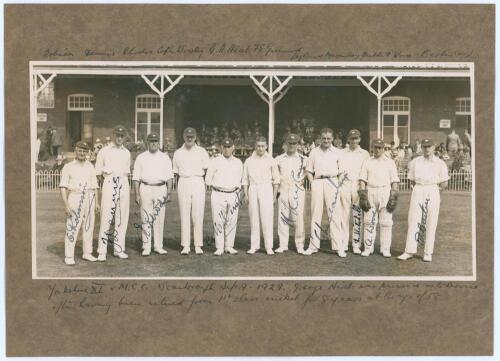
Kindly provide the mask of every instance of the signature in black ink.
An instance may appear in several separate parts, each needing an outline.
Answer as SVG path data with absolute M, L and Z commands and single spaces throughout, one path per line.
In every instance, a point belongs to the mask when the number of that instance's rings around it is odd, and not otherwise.
M 102 242 L 107 245 L 108 242 L 111 242 L 114 246 L 118 248 L 118 252 L 122 252 L 123 250 L 121 246 L 115 241 L 118 236 L 118 232 L 115 227 L 121 225 L 120 195 L 122 187 L 119 176 L 112 177 L 113 187 L 112 200 L 113 206 L 110 211 L 111 216 L 109 220 L 109 226 L 110 226 L 101 239 Z M 116 214 L 116 213 L 118 207 L 118 218 Z M 113 229 L 110 228 L 113 226 Z M 117 222 L 116 217 L 118 220 Z
M 348 176 L 345 172 L 340 178 L 338 184 L 333 180 L 335 178 L 327 178 L 327 179 L 331 186 L 332 186 L 336 189 L 333 200 L 330 206 L 327 210 L 328 220 L 330 224 L 333 218 L 333 213 L 338 201 L 341 189 L 341 188 L 348 179 Z
M 355 204 L 352 205 L 353 223 L 353 239 L 354 243 L 359 243 L 361 238 L 361 226 L 362 222 L 361 217 L 362 212 L 361 207 Z
M 295 225 L 295 220 L 298 215 L 298 209 L 300 200 L 305 190 L 303 186 L 303 182 L 304 178 L 303 174 L 304 164 L 304 157 L 300 156 L 300 166 L 298 172 L 294 170 L 291 171 L 291 177 L 294 182 L 294 187 L 293 194 L 290 198 L 290 192 L 287 199 L 282 198 L 280 201 L 284 208 L 286 212 L 280 212 L 280 219 L 284 225 L 293 226 Z M 292 216 L 289 216 L 291 212 Z
M 65 48 L 61 50 L 57 48 L 53 49 L 48 48 L 43 52 L 42 56 L 45 58 L 64 57 L 72 57 L 75 55 L 67 48 Z
M 95 193 L 92 193 L 91 198 L 88 205 L 88 209 L 86 217 L 85 225 L 84 226 L 86 231 L 90 230 L 91 222 L 91 212 L 92 212 L 95 201 L 96 195 Z M 96 191 L 97 193 L 97 190 Z
M 321 223 L 315 222 L 314 227 L 314 231 L 312 232 L 314 236 L 313 238 L 312 236 L 311 242 L 318 248 L 321 241 L 321 233 L 325 233 L 328 234 L 329 232 L 329 223 L 326 227 L 322 227 Z M 314 244 L 313 240 L 317 240 L 318 242 L 318 244 L 316 245 Z
M 233 219 L 238 216 L 238 211 L 242 203 L 241 195 L 241 191 L 236 191 L 235 194 L 236 198 L 233 204 L 227 202 L 225 209 L 220 210 L 218 214 L 215 216 L 216 220 L 214 223 L 214 232 L 215 236 L 227 234 L 232 232 L 237 225 L 237 222 Z M 227 227 L 230 226 L 230 228 Z
M 417 225 L 417 231 L 415 234 L 415 239 L 418 244 L 423 244 L 425 240 L 426 226 L 427 217 L 428 213 L 428 204 L 431 198 L 427 197 L 424 204 L 419 204 L 419 206 L 422 212 L 421 219 L 421 220 Z
M 71 210 L 72 214 L 70 218 L 66 224 L 66 236 L 69 242 L 74 242 L 77 236 L 76 232 L 80 222 L 83 205 L 86 193 L 86 185 L 84 185 L 81 194 L 78 206 L 76 210 Z M 91 217 L 86 217 L 89 218 Z
M 373 235 L 375 231 L 376 221 L 377 211 L 376 209 L 372 209 L 372 216 L 369 223 L 365 225 L 366 232 L 370 234 L 369 235 L 368 239 L 365 239 L 365 245 L 369 247 L 373 244 L 374 240 L 374 239 Z
M 134 227 L 138 229 L 142 229 L 142 231 L 149 240 L 153 229 L 153 224 L 157 218 L 162 209 L 168 201 L 168 196 L 164 195 L 162 199 L 153 200 L 153 211 L 150 215 L 144 208 L 143 211 L 145 220 L 140 224 L 134 222 Z

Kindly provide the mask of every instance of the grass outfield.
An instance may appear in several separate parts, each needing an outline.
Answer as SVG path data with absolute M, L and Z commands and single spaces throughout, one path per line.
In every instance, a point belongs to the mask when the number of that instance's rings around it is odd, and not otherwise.
M 58 192 L 40 192 L 36 194 L 37 210 L 37 226 L 36 249 L 37 275 L 41 277 L 243 277 L 280 277 L 327 276 L 472 276 L 472 198 L 470 194 L 460 193 L 445 193 L 442 198 L 433 262 L 423 262 L 419 251 L 419 256 L 404 262 L 395 258 L 404 251 L 409 203 L 409 193 L 400 194 L 398 206 L 394 214 L 393 239 L 391 250 L 393 257 L 387 260 L 378 253 L 378 239 L 376 243 L 375 253 L 366 258 L 349 252 L 347 258 L 342 259 L 332 253 L 329 241 L 322 241 L 322 249 L 327 250 L 308 257 L 295 253 L 294 239 L 290 238 L 290 251 L 283 254 L 268 256 L 263 252 L 263 239 L 261 252 L 253 255 L 246 255 L 250 242 L 250 233 L 248 209 L 245 205 L 240 211 L 235 248 L 240 251 L 237 255 L 214 256 L 213 228 L 211 223 L 210 196 L 206 197 L 204 228 L 205 254 L 180 256 L 180 228 L 177 195 L 174 191 L 171 203 L 167 204 L 164 244 L 168 254 L 162 256 L 153 253 L 148 257 L 141 256 L 142 244 L 139 230 L 132 225 L 140 222 L 139 210 L 132 198 L 126 244 L 126 250 L 130 259 L 120 260 L 112 256 L 112 251 L 108 253 L 107 261 L 93 263 L 82 260 L 81 234 L 76 246 L 76 266 L 65 266 L 64 261 L 64 245 L 65 219 L 63 203 Z M 310 200 L 308 195 L 306 206 L 306 232 L 310 226 Z M 94 231 L 94 249 L 95 253 L 99 223 L 97 219 Z M 278 246 L 276 226 L 277 214 L 275 209 L 274 246 Z

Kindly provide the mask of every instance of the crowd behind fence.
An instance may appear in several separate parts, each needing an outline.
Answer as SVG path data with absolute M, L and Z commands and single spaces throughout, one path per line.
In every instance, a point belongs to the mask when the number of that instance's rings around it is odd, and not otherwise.
M 472 189 L 472 170 L 455 170 L 450 172 L 450 179 L 448 185 L 448 190 L 454 192 L 470 192 Z M 46 171 L 37 171 L 35 174 L 35 186 L 37 191 L 56 191 L 59 189 L 60 177 L 60 171 L 55 171 L 50 170 Z M 407 176 L 407 170 L 399 170 L 400 183 L 399 186 L 400 191 L 404 192 L 410 190 L 410 182 Z M 305 186 L 306 190 L 310 192 L 310 185 L 306 178 Z M 132 185 L 132 177 L 130 174 L 129 179 L 130 184 Z M 174 182 L 174 190 L 176 187 L 176 182 Z

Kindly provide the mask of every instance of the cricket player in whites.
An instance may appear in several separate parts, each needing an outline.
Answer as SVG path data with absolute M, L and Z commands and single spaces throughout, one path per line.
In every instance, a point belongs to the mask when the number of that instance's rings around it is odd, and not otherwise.
M 361 133 L 356 129 L 351 129 L 347 135 L 347 140 L 348 146 L 343 151 L 344 153 L 341 158 L 342 169 L 344 170 L 347 177 L 340 193 L 340 199 L 342 206 L 342 224 L 343 240 L 345 240 L 345 249 L 347 253 L 349 242 L 350 223 L 352 218 L 352 251 L 356 254 L 361 254 L 361 233 L 363 229 L 363 214 L 359 202 L 359 197 L 358 193 L 359 185 L 359 175 L 361 171 L 361 167 L 366 160 L 371 158 L 369 153 L 358 145 L 361 140 Z
M 188 127 L 183 131 L 184 142 L 183 146 L 175 151 L 173 158 L 173 172 L 179 175 L 178 188 L 178 194 L 181 223 L 181 243 L 182 249 L 181 254 L 186 255 L 190 253 L 191 235 L 191 218 L 193 222 L 193 234 L 195 250 L 195 254 L 203 254 L 203 223 L 205 203 L 205 186 L 204 177 L 209 164 L 209 156 L 206 150 L 195 143 L 197 134 L 194 128 Z
M 245 196 L 245 203 L 249 205 L 249 209 L 251 232 L 251 247 L 247 254 L 255 254 L 260 248 L 260 224 L 262 225 L 262 229 L 266 251 L 268 255 L 273 255 L 273 227 L 274 205 L 277 195 L 280 179 L 278 167 L 275 160 L 267 151 L 267 141 L 263 136 L 256 139 L 255 150 L 251 156 L 245 161 L 244 166 L 242 183 Z
M 167 251 L 163 249 L 163 237 L 165 210 L 172 188 L 173 176 L 172 163 L 168 155 L 159 150 L 159 135 L 152 133 L 147 136 L 147 144 L 148 150 L 138 155 L 134 164 L 133 178 L 136 204 L 141 207 L 141 224 L 143 247 L 142 256 L 149 256 L 151 252 L 152 244 L 154 237 L 154 252 L 165 255 Z
M 390 249 L 392 240 L 392 228 L 393 222 L 392 215 L 397 203 L 397 194 L 399 179 L 397 169 L 393 160 L 384 155 L 384 150 L 385 142 L 381 139 L 376 139 L 373 143 L 373 147 L 374 157 L 367 160 L 362 164 L 359 180 L 359 200 L 360 206 L 364 212 L 364 249 L 361 255 L 366 257 L 373 253 L 376 235 L 376 231 L 377 223 L 380 223 L 380 251 L 384 257 L 391 257 Z
M 241 185 L 243 170 L 243 165 L 240 159 L 233 156 L 234 148 L 234 144 L 232 139 L 227 138 L 222 141 L 222 154 L 212 159 L 208 168 L 205 180 L 206 184 L 211 190 L 211 199 L 212 217 L 214 228 L 214 236 L 216 249 L 213 255 L 220 256 L 225 252 L 232 254 L 237 254 L 234 245 L 239 208 L 242 202 L 241 197 Z
M 348 147 L 345 148 L 341 157 L 341 167 L 344 171 L 347 177 L 343 186 L 341 189 L 342 233 L 343 234 L 342 241 L 345 241 L 344 248 L 347 252 L 349 240 L 351 215 L 352 215 L 352 243 L 353 253 L 357 254 L 361 254 L 361 243 L 362 221 L 363 214 L 359 204 L 358 187 L 359 177 L 362 165 L 366 160 L 370 158 L 370 154 L 365 150 L 360 147 L 361 133 L 356 128 L 349 131 L 347 138 L 348 140 Z
M 304 218 L 305 190 L 304 182 L 306 171 L 307 158 L 297 152 L 297 146 L 300 139 L 298 135 L 294 134 L 289 134 L 285 140 L 285 152 L 277 157 L 276 160 L 280 174 L 280 179 L 278 203 L 278 224 L 279 246 L 275 251 L 277 253 L 282 253 L 288 250 L 289 240 L 289 231 L 290 227 L 295 228 L 295 242 L 297 253 L 304 254 L 305 229 Z
M 65 165 L 62 170 L 60 185 L 61 194 L 65 207 L 66 216 L 65 251 L 65 264 L 70 265 L 75 265 L 74 254 L 75 245 L 80 228 L 82 228 L 83 238 L 82 246 L 83 250 L 83 259 L 92 262 L 97 260 L 92 254 L 92 241 L 95 217 L 95 211 L 99 212 L 98 195 L 98 185 L 94 167 L 86 158 L 90 148 L 86 142 L 78 141 L 75 146 L 75 153 L 76 159 Z
M 345 182 L 345 177 L 339 178 L 342 173 L 340 161 L 343 152 L 332 145 L 333 137 L 333 130 L 329 128 L 325 128 L 320 131 L 321 137 L 321 144 L 310 152 L 306 168 L 308 179 L 311 185 L 311 233 L 309 246 L 303 255 L 310 255 L 317 252 L 320 248 L 321 234 L 323 230 L 321 225 L 324 207 L 326 206 L 332 249 L 337 252 L 340 257 L 346 257 L 342 231 L 341 228 L 341 203 L 340 198 L 341 188 Z
M 128 177 L 130 173 L 131 159 L 130 152 L 123 145 L 125 137 L 127 133 L 125 128 L 120 125 L 114 128 L 113 133 L 113 142 L 102 149 L 98 154 L 96 160 L 96 172 L 98 176 L 102 181 L 101 221 L 99 234 L 98 247 L 98 261 L 105 261 L 106 259 L 108 241 L 112 243 L 114 248 L 114 256 L 124 260 L 129 257 L 125 252 L 125 244 L 129 215 L 130 189 Z
M 408 219 L 408 228 L 405 252 L 397 258 L 400 260 L 406 260 L 412 258 L 417 252 L 417 246 L 425 243 L 423 260 L 427 262 L 431 262 L 435 240 L 435 235 L 438 222 L 440 203 L 440 192 L 447 188 L 449 179 L 448 170 L 445 162 L 434 155 L 434 143 L 429 139 L 424 139 L 421 144 L 423 155 L 416 158 L 409 163 L 409 168 L 408 177 L 411 181 L 412 189 Z

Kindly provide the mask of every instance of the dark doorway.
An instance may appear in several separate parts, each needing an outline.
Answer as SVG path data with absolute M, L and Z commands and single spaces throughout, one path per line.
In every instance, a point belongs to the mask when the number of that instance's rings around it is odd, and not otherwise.
M 70 150 L 74 147 L 74 144 L 82 139 L 82 128 L 83 112 L 79 111 L 70 111 L 69 113 L 67 127 L 67 145 Z
M 68 114 L 66 141 L 66 149 L 72 150 L 76 142 L 81 140 L 85 141 L 91 145 L 93 144 L 93 112 L 89 111 L 69 111 Z

